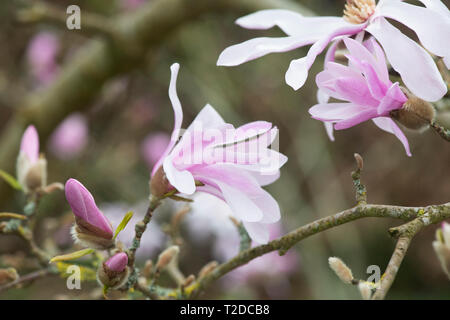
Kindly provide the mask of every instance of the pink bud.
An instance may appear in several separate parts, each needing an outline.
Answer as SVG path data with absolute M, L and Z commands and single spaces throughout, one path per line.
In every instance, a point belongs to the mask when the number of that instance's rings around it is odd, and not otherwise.
M 91 193 L 78 181 L 74 179 L 70 179 L 66 182 L 65 191 L 66 198 L 73 212 L 78 219 L 87 224 L 96 228 L 99 234 L 97 235 L 107 238 L 112 238 L 113 234 L 113 231 L 110 223 L 100 210 L 99 210 Z
M 23 134 L 21 142 L 20 150 L 25 153 L 25 154 L 28 158 L 28 159 L 32 164 L 38 161 L 39 157 L 39 139 L 38 134 L 36 128 L 32 125 L 30 125 Z
M 33 38 L 30 42 L 27 52 L 27 57 L 34 76 L 39 82 L 45 84 L 51 81 L 54 77 L 58 68 L 56 60 L 60 47 L 58 38 L 54 34 L 47 32 L 42 32 L 33 37 Z
M 116 254 L 110 258 L 104 263 L 106 268 L 114 272 L 123 272 L 126 267 L 128 263 L 128 257 L 126 253 L 122 252 Z
M 76 113 L 69 116 L 56 128 L 51 137 L 50 142 L 50 149 L 55 156 L 61 159 L 69 159 L 78 155 L 83 149 L 86 146 L 88 137 L 88 128 L 86 119 L 83 115 Z

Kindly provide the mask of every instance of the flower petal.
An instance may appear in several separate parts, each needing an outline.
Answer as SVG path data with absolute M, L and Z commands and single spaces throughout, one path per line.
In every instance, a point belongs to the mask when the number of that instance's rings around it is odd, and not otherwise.
M 336 28 L 348 25 L 346 21 L 340 17 L 305 17 L 296 12 L 282 9 L 269 9 L 259 11 L 240 18 L 236 20 L 236 24 L 244 28 L 251 29 L 260 29 L 258 30 L 268 29 L 277 26 L 290 36 L 312 34 L 321 35 L 330 32 Z
M 317 104 L 310 108 L 309 112 L 313 118 L 318 120 L 325 121 L 338 121 L 350 118 L 354 115 L 358 113 L 368 109 L 353 103 L 326 103 L 324 104 Z
M 33 163 L 37 162 L 39 158 L 39 139 L 38 134 L 36 129 L 33 125 L 29 125 L 31 126 L 28 126 L 24 133 L 22 137 L 20 149 L 23 153 L 24 152 L 30 162 Z
M 371 23 L 366 30 L 372 34 L 381 44 L 385 51 L 388 59 L 392 66 L 401 76 L 406 86 L 417 96 L 428 101 L 436 101 L 442 98 L 448 90 L 431 56 L 415 42 L 407 37 L 383 18 L 381 16 Z
M 269 242 L 270 235 L 268 227 L 268 225 L 261 223 L 250 222 L 244 221 L 243 223 L 250 237 L 256 242 L 260 244 L 265 244 Z
M 408 156 L 411 156 L 411 154 L 408 141 L 406 137 L 399 127 L 398 126 L 391 118 L 387 117 L 378 117 L 371 120 L 381 129 L 385 131 L 395 135 L 400 141 L 403 145 Z
M 334 127 L 335 130 L 341 130 L 346 129 L 366 121 L 370 119 L 375 117 L 377 115 L 375 109 L 371 109 L 367 110 L 364 110 L 358 113 L 352 117 L 347 119 L 342 120 L 336 123 Z
M 171 140 L 168 146 L 154 166 L 152 170 L 151 176 L 153 176 L 157 170 L 158 170 L 165 158 L 169 153 L 177 141 L 179 136 L 183 118 L 183 114 L 181 104 L 178 97 L 176 89 L 176 84 L 179 68 L 179 63 L 175 63 L 171 65 L 171 76 L 169 88 L 169 97 L 171 101 L 174 114 L 174 128 L 171 136 Z
M 397 82 L 391 86 L 386 93 L 386 94 L 381 101 L 377 109 L 378 114 L 383 116 L 388 114 L 391 110 L 400 109 L 407 100 L 405 95 L 400 88 Z
M 389 1 L 379 8 L 379 15 L 393 19 L 405 25 L 414 31 L 415 31 L 419 39 L 423 46 L 436 55 L 443 57 L 450 57 L 450 28 L 450 18 L 433 10 L 414 5 L 409 4 L 398 1 Z
M 171 185 L 175 188 L 181 193 L 185 194 L 190 195 L 194 193 L 196 189 L 195 182 L 193 175 L 189 171 L 185 170 L 179 171 L 173 164 L 173 160 L 171 156 L 169 156 L 164 159 L 163 164 L 163 168 L 167 178 Z
M 267 37 L 255 38 L 226 48 L 220 55 L 217 62 L 217 66 L 236 66 L 241 64 L 261 57 L 270 53 L 289 51 L 303 46 L 311 44 L 317 41 L 317 37 L 308 35 L 306 36 L 295 36 L 272 38 Z

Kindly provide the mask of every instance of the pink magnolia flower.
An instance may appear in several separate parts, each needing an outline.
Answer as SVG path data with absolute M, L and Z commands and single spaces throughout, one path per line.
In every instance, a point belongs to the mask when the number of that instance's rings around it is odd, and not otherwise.
M 91 193 L 77 180 L 70 178 L 65 185 L 65 196 L 76 218 L 76 224 L 83 229 L 81 233 L 94 235 L 107 240 L 111 240 L 113 237 L 113 230 L 111 224 L 101 211 L 99 210 Z
M 141 148 L 141 152 L 145 161 L 150 168 L 154 166 L 154 165 L 159 159 L 164 152 L 166 148 L 170 141 L 170 136 L 162 131 L 157 133 L 152 133 L 147 136 L 143 142 Z
M 58 69 L 58 66 L 56 60 L 60 47 L 58 38 L 53 33 L 47 32 L 42 32 L 34 36 L 29 45 L 27 53 L 28 60 L 33 74 L 36 79 L 43 84 L 49 83 L 54 77 Z
M 126 253 L 122 252 L 121 252 L 114 255 L 105 262 L 104 264 L 106 268 L 114 272 L 120 272 L 124 271 L 128 263 L 128 257 Z
M 50 137 L 50 144 L 49 144 L 51 152 L 57 157 L 61 159 L 67 160 L 75 157 L 83 150 L 87 143 L 88 137 L 88 127 L 86 118 L 81 114 L 75 113 L 70 115 L 65 119 L 62 122 L 55 130 Z
M 19 154 L 17 160 L 17 180 L 26 194 L 29 191 L 46 185 L 47 181 L 47 169 L 46 171 L 47 163 L 45 158 L 40 158 L 39 153 L 39 137 L 36 129 L 33 125 L 29 125 L 25 131 L 22 137 Z
M 369 39 L 364 45 L 348 37 L 344 41 L 349 51 L 347 57 L 349 61 L 349 67 L 333 62 L 328 62 L 324 70 L 317 75 L 316 82 L 319 88 L 323 93 L 339 100 L 344 100 L 349 102 L 326 103 L 320 103 L 310 108 L 309 111 L 313 118 L 329 124 L 333 123 L 336 130 L 346 129 L 371 119 L 381 129 L 393 134 L 402 142 L 408 156 L 411 156 L 407 139 L 395 122 L 390 117 L 390 112 L 397 109 L 401 109 L 407 98 L 400 88 L 398 83 L 392 83 L 389 79 L 387 67 L 382 49 L 373 39 Z
M 277 180 L 280 173 L 279 169 L 287 161 L 287 157 L 276 151 L 268 148 L 272 143 L 278 134 L 278 129 L 268 122 L 258 121 L 247 124 L 237 128 L 225 122 L 213 107 L 208 104 L 204 107 L 184 133 L 177 144 L 183 117 L 181 105 L 176 92 L 176 81 L 179 65 L 174 63 L 171 67 L 172 74 L 169 89 L 169 94 L 175 114 L 175 124 L 170 143 L 165 151 L 152 170 L 152 178 L 158 170 L 162 170 L 171 186 L 181 193 L 190 195 L 197 191 L 209 193 L 227 202 L 236 216 L 242 220 L 251 237 L 259 242 L 267 242 L 269 237 L 266 225 L 278 221 L 280 217 L 280 209 L 275 199 L 261 187 Z
M 450 12 L 440 0 L 420 0 L 426 7 L 422 7 L 395 0 L 380 0 L 377 5 L 374 0 L 348 0 L 343 17 L 305 17 L 298 13 L 286 10 L 263 10 L 240 18 L 235 22 L 240 26 L 249 29 L 268 29 L 278 25 L 288 36 L 275 38 L 257 38 L 229 47 L 222 52 L 216 64 L 224 66 L 235 66 L 274 52 L 284 52 L 308 45 L 312 45 L 305 57 L 291 61 L 285 77 L 286 83 L 296 90 L 302 87 L 307 78 L 309 70 L 316 58 L 327 46 L 330 42 L 334 42 L 329 50 L 333 51 L 340 39 L 366 31 L 376 38 L 383 48 L 391 65 L 401 76 L 407 87 L 417 96 L 428 101 L 437 101 L 447 92 L 447 88 L 431 56 L 418 44 L 402 33 L 385 19 L 394 19 L 414 31 L 425 48 L 432 53 L 443 58 L 448 67 L 450 67 L 450 33 Z

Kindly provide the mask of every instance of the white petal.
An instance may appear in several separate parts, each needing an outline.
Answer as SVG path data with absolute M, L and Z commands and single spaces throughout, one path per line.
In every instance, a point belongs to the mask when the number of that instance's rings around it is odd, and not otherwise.
M 256 223 L 248 222 L 244 221 L 243 223 L 250 237 L 256 242 L 260 244 L 265 244 L 269 242 L 270 235 L 268 227 L 268 225 L 261 223 Z
M 194 178 L 190 172 L 186 170 L 180 171 L 174 166 L 172 162 L 172 158 L 170 157 L 166 157 L 163 163 L 163 168 L 167 178 L 171 185 L 176 188 L 180 192 L 189 195 L 193 194 L 196 189 L 195 182 Z
M 381 17 L 369 25 L 366 30 L 369 32 L 379 41 L 386 53 L 387 58 L 395 70 L 400 74 L 405 85 L 417 96 L 425 100 L 433 102 L 442 98 L 447 93 L 447 88 L 433 60 L 429 54 L 415 42 L 403 34 L 383 18 Z

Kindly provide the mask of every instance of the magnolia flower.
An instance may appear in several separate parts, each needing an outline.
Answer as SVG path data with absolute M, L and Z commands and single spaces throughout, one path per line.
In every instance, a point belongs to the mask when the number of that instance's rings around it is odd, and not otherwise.
M 119 252 L 111 257 L 99 267 L 97 275 L 99 283 L 109 288 L 116 289 L 120 287 L 125 283 L 128 278 L 129 270 L 127 266 L 128 262 L 128 258 L 127 254 L 123 252 Z
M 141 152 L 144 159 L 148 166 L 152 168 L 159 159 L 165 150 L 170 141 L 170 137 L 167 133 L 159 132 L 157 133 L 153 133 L 148 135 L 144 140 L 141 146 Z
M 407 87 L 417 96 L 428 101 L 437 101 L 447 92 L 447 88 L 431 56 L 423 48 L 440 57 L 443 57 L 446 64 L 450 67 L 450 30 L 450 12 L 440 0 L 421 0 L 425 7 L 409 4 L 396 0 L 380 0 L 377 5 L 374 0 L 348 0 L 342 17 L 305 17 L 298 13 L 286 10 L 263 10 L 240 18 L 235 22 L 240 26 L 249 29 L 268 29 L 278 25 L 288 36 L 277 38 L 257 38 L 229 47 L 222 52 L 216 64 L 224 66 L 234 66 L 263 56 L 269 53 L 288 51 L 308 45 L 312 45 L 308 52 L 306 57 L 291 61 L 290 65 L 285 77 L 286 83 L 296 90 L 302 87 L 307 78 L 309 70 L 316 58 L 327 46 L 330 42 L 334 42 L 329 50 L 334 51 L 338 41 L 345 37 L 351 36 L 366 31 L 376 38 L 383 48 L 391 65 L 401 76 Z M 424 48 L 406 36 L 385 19 L 393 19 L 414 31 Z
M 437 230 L 436 235 L 436 240 L 432 244 L 435 252 L 438 258 L 440 263 L 443 270 L 450 279 L 450 224 L 444 222 L 442 224 L 442 228 Z
M 91 193 L 78 181 L 74 179 L 69 179 L 65 185 L 65 192 L 66 198 L 75 216 L 75 225 L 72 231 L 75 240 L 89 247 L 104 249 L 111 247 L 114 243 L 113 236 L 113 230 L 111 224 L 101 211 L 99 210 Z
M 75 157 L 83 150 L 87 143 L 88 137 L 88 129 L 86 117 L 78 113 L 70 114 L 55 130 L 50 137 L 50 149 L 55 156 L 61 159 L 67 160 Z
M 275 199 L 260 187 L 276 181 L 280 175 L 279 168 L 288 160 L 285 156 L 278 152 L 268 148 L 277 136 L 278 129 L 268 122 L 262 121 L 253 122 L 237 128 L 225 122 L 212 106 L 206 105 L 197 116 L 177 143 L 183 117 L 181 105 L 176 92 L 176 81 L 179 65 L 174 63 L 171 67 L 172 74 L 169 90 L 169 94 L 175 114 L 175 124 L 170 142 L 162 156 L 155 165 L 152 171 L 152 194 L 164 180 L 169 183 L 171 187 L 184 194 L 190 195 L 197 191 L 209 193 L 225 201 L 231 208 L 236 216 L 242 220 L 251 237 L 259 242 L 267 242 L 269 235 L 265 225 L 280 220 L 280 209 Z
M 376 42 L 372 38 L 365 42 L 365 46 L 347 37 L 344 41 L 349 51 L 347 57 L 349 61 L 349 67 L 333 62 L 328 62 L 322 72 L 317 75 L 316 82 L 320 90 L 331 97 L 349 102 L 320 103 L 310 108 L 309 111 L 313 118 L 328 123 L 333 123 L 336 130 L 346 129 L 371 119 L 381 129 L 395 135 L 403 144 L 408 156 L 411 156 L 408 141 L 404 134 L 390 116 L 391 112 L 402 109 L 408 99 L 400 88 L 398 83 L 392 83 L 389 78 L 383 52 Z
M 17 179 L 25 193 L 45 187 L 47 182 L 47 160 L 39 155 L 39 137 L 36 128 L 32 125 L 30 125 L 23 134 L 21 142 L 20 151 L 17 160 Z
M 58 69 L 58 66 L 56 60 L 60 47 L 58 38 L 53 34 L 49 32 L 42 32 L 34 36 L 29 45 L 27 52 L 27 57 L 34 77 L 41 83 L 45 84 L 52 81 Z

